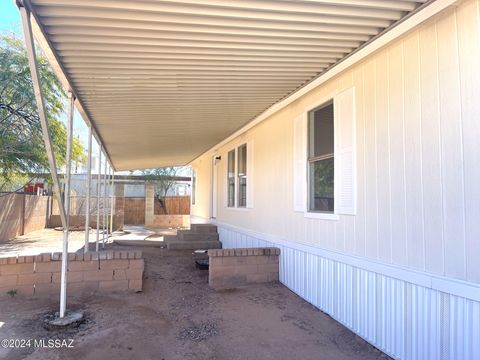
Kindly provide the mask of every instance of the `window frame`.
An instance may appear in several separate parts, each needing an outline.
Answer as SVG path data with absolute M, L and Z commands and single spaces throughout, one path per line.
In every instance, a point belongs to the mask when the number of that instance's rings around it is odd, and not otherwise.
M 227 188 L 226 194 L 227 198 L 226 199 L 226 207 L 229 208 L 235 208 L 236 206 L 236 193 L 237 189 L 236 178 L 236 150 L 235 148 L 228 151 L 227 152 L 227 157 L 226 155 L 227 160 L 226 173 L 226 190 Z M 233 177 L 233 203 L 231 206 L 230 201 L 230 179 L 232 179 Z M 230 155 L 233 151 L 233 176 L 230 176 Z
M 196 191 L 197 185 L 196 187 L 197 177 L 197 173 L 195 168 L 192 168 L 192 177 L 191 182 L 192 182 L 191 201 L 191 205 L 196 205 Z
M 333 212 L 326 212 L 311 210 L 310 207 L 310 195 L 311 191 L 310 180 L 310 160 L 314 161 L 328 158 L 324 156 L 317 157 L 310 159 L 309 155 L 310 137 L 310 114 L 311 112 L 322 108 L 331 104 L 333 105 L 333 141 L 334 145 L 333 150 L 334 168 L 335 170 L 336 142 L 336 130 L 335 107 L 335 99 L 336 93 L 332 93 L 332 94 L 323 98 L 319 101 L 309 105 L 307 108 L 304 108 L 304 118 L 306 122 L 306 130 L 304 134 L 306 138 L 304 145 L 305 156 L 304 158 L 306 170 L 305 186 L 306 188 L 304 194 L 304 217 L 314 219 L 329 220 L 338 221 L 340 218 L 336 211 L 336 177 L 334 174 L 334 208 Z
M 226 167 L 226 174 L 225 178 L 226 182 L 226 188 L 225 197 L 226 195 L 225 207 L 226 209 L 242 211 L 247 211 L 251 208 L 249 207 L 248 192 L 248 188 L 251 186 L 250 181 L 250 176 L 248 172 L 249 165 L 248 160 L 248 154 L 250 150 L 249 141 L 243 141 L 236 144 L 227 150 L 226 153 L 227 162 Z M 240 190 L 239 185 L 239 171 L 238 173 L 239 149 L 245 146 L 245 168 L 246 176 L 245 199 L 245 205 L 239 206 L 239 194 Z M 230 181 L 229 172 L 229 154 L 233 151 L 234 153 L 234 194 L 233 205 L 229 205 L 229 179 Z
M 307 154 L 306 158 L 307 162 L 307 194 L 306 209 L 308 213 L 317 214 L 326 214 L 330 215 L 335 214 L 335 175 L 333 178 L 333 191 L 334 207 L 331 211 L 314 210 L 311 205 L 312 201 L 312 182 L 314 175 L 312 175 L 312 166 L 317 162 L 324 160 L 332 159 L 334 163 L 334 170 L 335 168 L 335 110 L 334 99 L 332 99 L 322 103 L 320 105 L 316 106 L 307 112 Z M 332 111 L 333 115 L 332 122 L 333 135 L 332 133 L 333 152 L 327 154 L 316 156 L 310 156 L 311 147 L 315 148 L 315 135 L 312 131 L 312 123 L 314 123 L 314 113 L 327 107 L 332 105 Z

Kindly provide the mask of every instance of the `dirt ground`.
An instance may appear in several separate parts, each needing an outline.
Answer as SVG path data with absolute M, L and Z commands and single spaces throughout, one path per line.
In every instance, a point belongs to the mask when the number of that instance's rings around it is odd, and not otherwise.
M 41 327 L 41 320 L 44 314 L 58 309 L 58 299 L 25 299 L 14 297 L 0 301 L 0 339 L 56 339 L 63 345 L 69 344 L 69 339 L 73 339 L 73 348 L 42 348 L 28 347 L 16 350 L 0 348 L 0 358 L 11 359 L 227 359 L 386 359 L 389 358 L 331 318 L 304 301 L 279 283 L 251 286 L 233 290 L 218 292 L 208 287 L 208 271 L 196 269 L 189 251 L 170 251 L 159 248 L 142 248 L 146 262 L 144 289 L 142 293 L 99 295 L 69 300 L 68 309 L 82 309 L 87 314 L 87 321 L 77 330 L 64 333 L 49 332 Z M 107 244 L 108 249 L 125 249 L 115 244 Z
M 20 236 L 12 240 L 4 241 L 6 240 L 0 241 L 0 256 L 31 255 L 35 255 L 44 252 L 55 252 L 62 251 L 62 246 L 63 232 L 52 229 L 43 229 Z M 71 231 L 69 234 L 69 252 L 74 252 L 84 247 L 85 231 Z M 94 244 L 96 237 L 96 230 L 91 230 L 89 235 L 90 241 L 90 246 L 94 248 Z

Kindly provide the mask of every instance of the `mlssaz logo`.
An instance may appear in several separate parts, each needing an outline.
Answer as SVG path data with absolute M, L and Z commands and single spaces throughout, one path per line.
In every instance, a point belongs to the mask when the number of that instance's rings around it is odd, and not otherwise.
M 34 347 L 41 348 L 74 348 L 73 344 L 74 340 L 72 339 L 35 339 L 34 342 Z

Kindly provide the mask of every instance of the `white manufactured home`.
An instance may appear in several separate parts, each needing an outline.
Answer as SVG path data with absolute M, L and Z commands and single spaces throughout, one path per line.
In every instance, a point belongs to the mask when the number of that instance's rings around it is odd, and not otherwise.
M 23 0 L 24 4 L 33 15 L 34 31 L 60 77 L 76 98 L 76 103 L 116 170 L 188 164 L 193 167 L 192 221 L 217 223 L 223 248 L 280 247 L 280 281 L 291 290 L 392 357 L 400 359 L 480 359 L 480 0 L 442 0 L 430 1 L 398 0 L 220 1 L 123 1 Z

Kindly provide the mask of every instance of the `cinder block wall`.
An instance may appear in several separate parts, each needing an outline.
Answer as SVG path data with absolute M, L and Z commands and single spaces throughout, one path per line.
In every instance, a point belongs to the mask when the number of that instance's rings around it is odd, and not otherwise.
M 279 275 L 279 259 L 280 249 L 276 248 L 239 248 L 235 249 L 211 249 L 208 251 L 209 259 L 209 285 L 216 288 L 231 288 L 246 285 L 252 283 L 261 283 L 274 281 L 278 281 Z
M 133 291 L 137 292 L 142 290 L 142 282 L 144 267 L 144 262 L 141 251 L 103 251 L 101 252 L 90 252 L 83 254 L 69 253 L 67 279 L 67 296 L 79 296 L 85 294 L 90 294 L 97 291 L 111 292 L 116 291 Z M 9 291 L 14 290 L 18 295 L 33 296 L 47 296 L 59 293 L 61 276 L 61 253 L 46 253 L 35 256 L 24 256 L 0 258 L 0 297 L 7 296 Z
M 46 223 L 47 207 L 50 197 L 42 196 L 19 194 L 3 194 L 0 197 L 0 242 L 9 240 L 26 233 L 44 228 Z

